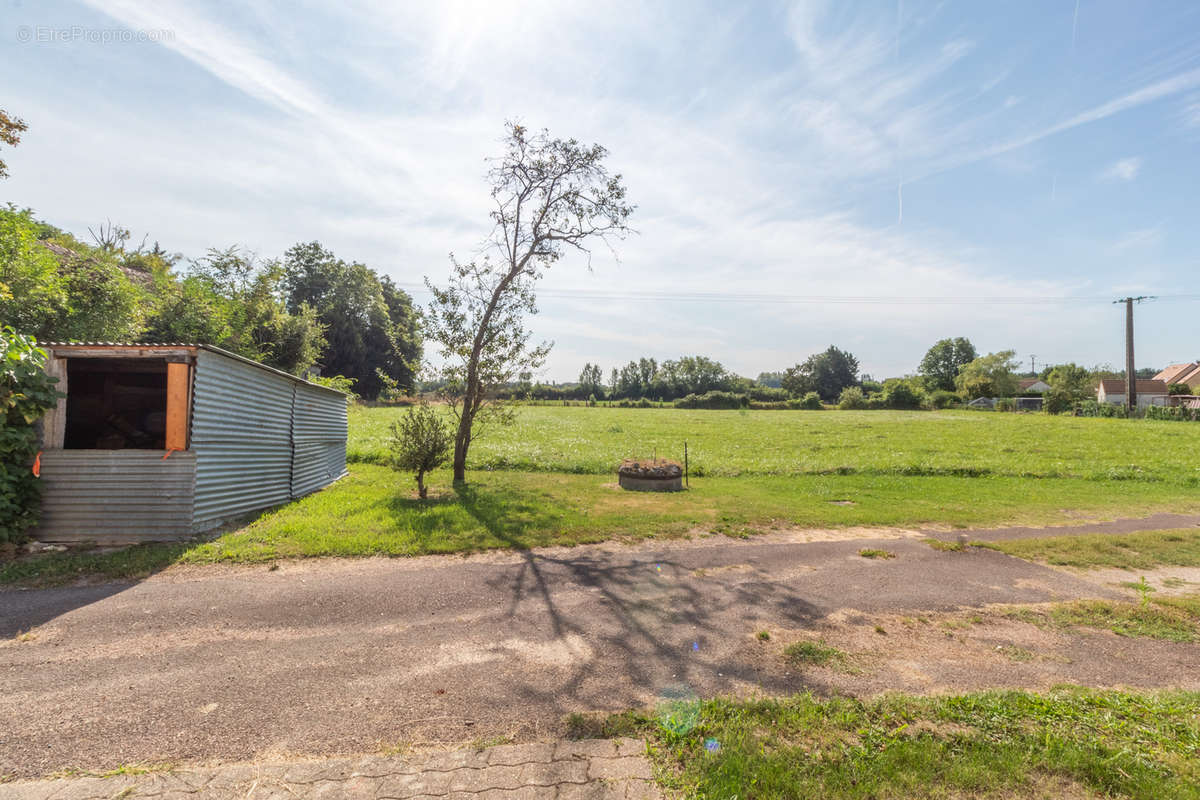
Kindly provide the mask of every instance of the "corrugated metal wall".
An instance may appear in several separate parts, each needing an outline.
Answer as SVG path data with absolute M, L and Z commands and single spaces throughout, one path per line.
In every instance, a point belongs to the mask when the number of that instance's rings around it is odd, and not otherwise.
M 197 530 L 247 512 L 287 502 L 291 497 L 291 438 L 292 408 L 295 383 L 287 378 L 252 365 L 205 350 L 199 350 L 194 382 L 191 446 L 197 458 L 195 503 L 193 525 Z
M 294 390 L 292 439 L 293 443 L 291 489 L 292 498 L 297 498 L 313 492 L 346 475 L 347 410 L 345 396 L 304 384 L 295 384 Z
M 72 542 L 93 541 L 101 545 L 121 545 L 183 538 L 191 531 L 196 456 L 189 452 L 175 452 L 164 460 L 162 451 L 104 450 L 45 450 L 41 457 L 42 515 L 34 536 L 43 542 Z

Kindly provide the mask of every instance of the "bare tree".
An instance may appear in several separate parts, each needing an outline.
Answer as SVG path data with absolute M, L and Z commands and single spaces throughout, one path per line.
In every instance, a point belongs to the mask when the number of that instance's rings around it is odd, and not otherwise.
M 119 225 L 115 225 L 109 220 L 104 224 L 100 224 L 97 230 L 88 227 L 89 233 L 99 248 L 106 252 L 124 252 L 126 243 L 131 235 L 129 230 Z
M 619 174 L 610 175 L 603 162 L 608 152 L 600 145 L 585 146 L 573 139 L 552 139 L 547 131 L 532 133 L 522 125 L 510 122 L 506 124 L 505 154 L 494 162 L 488 174 L 494 206 L 490 215 L 495 224 L 476 261 L 461 263 L 451 255 L 451 278 L 444 288 L 425 281 L 434 298 L 424 316 L 427 334 L 439 344 L 453 407 L 458 419 L 453 461 L 454 481 L 465 480 L 466 461 L 476 421 L 505 411 L 496 405 L 490 391 L 522 372 L 540 368 L 549 353 L 550 343 L 531 344 L 524 317 L 536 313 L 535 281 L 570 248 L 586 254 L 590 268 L 590 243 L 624 237 L 630 230 L 626 223 L 634 209 L 625 199 L 626 191 Z

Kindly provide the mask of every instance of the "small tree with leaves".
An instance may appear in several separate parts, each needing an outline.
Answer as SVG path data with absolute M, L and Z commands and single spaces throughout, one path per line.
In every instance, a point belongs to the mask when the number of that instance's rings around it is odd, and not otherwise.
M 590 256 L 590 243 L 625 236 L 633 206 L 627 204 L 620 175 L 610 175 L 604 163 L 608 151 L 600 145 L 584 145 L 573 139 L 554 139 L 545 130 L 534 134 L 522 125 L 508 122 L 504 156 L 495 161 L 487 176 L 491 184 L 493 226 L 478 260 L 463 264 L 452 256 L 450 282 L 442 288 L 425 279 L 434 298 L 423 316 L 427 333 L 440 347 L 451 405 L 458 420 L 454 451 L 454 481 L 465 480 L 466 460 L 477 420 L 490 416 L 503 420 L 512 418 L 494 402 L 495 389 L 520 372 L 543 366 L 551 344 L 531 345 L 524 318 L 536 312 L 535 282 L 570 249 Z
M 420 498 L 424 500 L 427 496 L 427 488 L 424 482 L 425 474 L 446 462 L 453 439 L 449 429 L 439 414 L 428 403 L 421 403 L 408 409 L 407 413 L 398 420 L 392 423 L 389 462 L 395 470 L 414 472 Z

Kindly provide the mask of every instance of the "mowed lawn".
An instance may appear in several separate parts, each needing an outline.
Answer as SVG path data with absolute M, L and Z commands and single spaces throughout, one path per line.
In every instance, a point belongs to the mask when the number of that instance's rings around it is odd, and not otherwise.
M 74 553 L 21 560 L 0 566 L 0 582 L 56 582 L 91 573 L 134 578 L 171 563 L 254 562 L 293 557 L 427 554 L 593 542 L 607 539 L 708 534 L 743 536 L 770 529 L 860 526 L 986 526 L 1012 524 L 1060 524 L 1164 511 L 1200 512 L 1200 472 L 1196 457 L 1200 427 L 1184 423 L 967 412 L 724 411 L 563 407 L 523 407 L 514 426 L 485 429 L 473 445 L 467 485 L 454 488 L 446 469 L 430 475 L 431 498 L 416 500 L 412 476 L 384 467 L 388 426 L 404 409 L 352 408 L 350 416 L 350 476 L 320 492 L 269 512 L 210 541 L 141 547 L 114 553 Z M 688 440 L 693 474 L 690 491 L 674 494 L 626 493 L 615 486 L 615 466 L 624 456 L 682 456 L 682 441 Z

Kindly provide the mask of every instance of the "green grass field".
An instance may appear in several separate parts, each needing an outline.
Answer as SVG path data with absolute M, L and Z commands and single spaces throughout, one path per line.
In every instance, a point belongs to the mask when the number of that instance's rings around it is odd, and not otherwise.
M 660 781 L 685 796 L 711 798 L 825 798 L 829 800 L 867 800 L 873 798 L 1135 798 L 1139 800 L 1179 800 L 1200 798 L 1200 693 L 1173 692 L 1151 693 L 1100 691 L 1066 687 L 1044 694 L 1011 691 L 928 697 L 893 695 L 868 701 L 840 698 L 822 700 L 803 694 L 776 700 L 737 700 L 722 698 L 695 702 L 695 708 L 663 718 L 628 713 L 601 722 L 597 731 L 576 720 L 581 733 L 640 734 L 650 738 Z
M 1166 509 L 1183 513 L 1200 511 L 1195 454 L 1200 427 L 1173 422 L 962 412 L 739 412 L 541 406 L 519 408 L 516 425 L 483 430 L 472 447 L 467 486 L 453 489 L 448 470 L 432 473 L 430 501 L 415 500 L 411 476 L 383 467 L 388 427 L 403 409 L 355 407 L 350 414 L 350 477 L 316 494 L 270 512 L 209 542 L 136 548 L 119 553 L 78 553 L 21 560 L 0 565 L 0 582 L 59 582 L 94 573 L 116 578 L 142 576 L 170 563 L 249 562 L 295 557 L 425 554 L 593 542 L 608 539 L 712 533 L 740 536 L 780 527 L 925 526 L 977 527 L 1010 524 L 1055 524 L 1147 514 Z M 690 491 L 667 495 L 624 492 L 615 487 L 615 466 L 625 456 L 682 456 L 683 440 L 688 440 L 693 472 Z
M 472 445 L 471 466 L 477 470 L 545 471 L 586 474 L 611 474 L 622 457 L 659 455 L 683 460 L 683 441 L 687 440 L 693 474 L 717 476 L 832 474 L 947 476 L 1069 477 L 1103 481 L 1152 480 L 1200 487 L 1200 427 L 1173 422 L 956 411 L 730 411 L 532 406 L 519 409 L 515 425 L 484 430 Z M 347 457 L 355 462 L 384 463 L 389 423 L 403 412 L 397 408 L 353 408 Z

